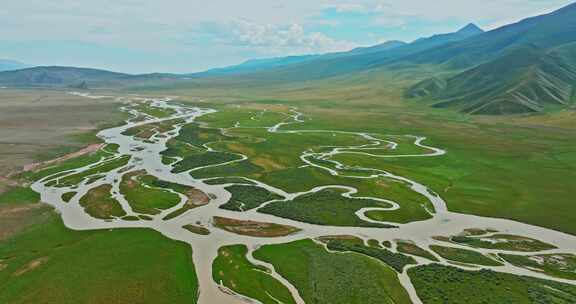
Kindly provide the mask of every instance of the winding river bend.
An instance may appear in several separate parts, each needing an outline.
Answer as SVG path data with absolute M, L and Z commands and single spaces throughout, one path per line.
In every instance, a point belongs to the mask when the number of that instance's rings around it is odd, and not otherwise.
M 170 238 L 191 244 L 199 285 L 199 304 L 234 304 L 249 301 L 258 302 L 235 294 L 212 280 L 212 264 L 220 247 L 235 244 L 246 244 L 249 249 L 248 257 L 251 262 L 269 267 L 273 276 L 286 286 L 298 303 L 304 303 L 296 288 L 274 271 L 273 267 L 253 258 L 251 253 L 260 246 L 267 244 L 276 244 L 329 235 L 353 235 L 366 240 L 375 239 L 380 241 L 400 239 L 413 241 L 419 246 L 426 248 L 431 244 L 443 244 L 431 237 L 442 235 L 455 235 L 469 228 L 488 228 L 497 230 L 502 233 L 520 235 L 548 242 L 558 248 L 542 253 L 576 253 L 576 237 L 563 233 L 515 221 L 461 214 L 448 211 L 446 203 L 439 194 L 416 181 L 373 168 L 353 168 L 368 173 L 360 176 L 344 175 L 338 170 L 348 167 L 330 158 L 338 154 L 349 153 L 381 158 L 415 157 L 439 157 L 447 152 L 442 149 L 425 145 L 425 137 L 408 135 L 416 146 L 426 149 L 429 153 L 408 155 L 383 155 L 371 153 L 377 147 L 386 146 L 391 150 L 396 149 L 397 143 L 377 138 L 378 134 L 346 132 L 330 130 L 285 130 L 285 125 L 303 123 L 303 114 L 294 109 L 288 120 L 265 128 L 270 133 L 300 134 L 329 132 L 356 135 L 371 143 L 365 145 L 341 147 L 328 147 L 322 152 L 306 151 L 299 157 L 304 164 L 345 178 L 364 179 L 383 177 L 404 183 L 430 201 L 434 208 L 431 219 L 405 224 L 393 224 L 399 228 L 368 228 L 324 226 L 304 223 L 257 212 L 253 210 L 242 212 L 227 211 L 218 207 L 230 200 L 231 194 L 224 188 L 234 184 L 210 185 L 201 180 L 192 178 L 189 172 L 173 173 L 170 165 L 163 164 L 161 152 L 165 150 L 167 141 L 175 137 L 183 125 L 194 122 L 197 117 L 215 112 L 216 110 L 185 106 L 172 102 L 171 98 L 145 98 L 131 96 L 119 98 L 127 104 L 122 108 L 135 116 L 147 116 L 130 104 L 146 102 L 152 107 L 171 110 L 175 113 L 169 117 L 160 119 L 148 116 L 144 121 L 133 119 L 127 121 L 125 125 L 100 131 L 98 135 L 106 144 L 118 144 L 118 155 L 131 155 L 128 165 L 106 173 L 104 178 L 88 185 L 86 181 L 75 187 L 52 187 L 47 185 L 50 177 L 33 183 L 32 188 L 40 194 L 43 201 L 55 207 L 61 215 L 66 226 L 71 229 L 82 230 L 125 228 L 151 228 Z M 112 193 L 128 215 L 138 215 L 120 193 L 119 186 L 122 176 L 129 171 L 144 170 L 161 180 L 194 187 L 212 196 L 209 204 L 191 210 L 171 220 L 162 220 L 166 215 L 181 208 L 187 201 L 183 195 L 179 204 L 154 216 L 149 221 L 103 220 L 94 218 L 87 214 L 79 203 L 79 199 L 89 190 L 105 184 L 112 184 Z M 302 229 L 298 233 L 283 237 L 265 238 L 242 236 L 218 229 L 210 229 L 212 234 L 205 236 L 194 234 L 184 229 L 184 225 L 195 223 L 211 228 L 214 216 L 290 225 Z M 172 131 L 152 136 L 150 141 L 144 141 L 121 134 L 130 128 L 166 121 L 182 118 L 185 122 L 174 125 Z M 256 185 L 282 196 L 289 200 L 303 194 L 316 192 L 327 188 L 343 190 L 343 196 L 361 198 L 354 195 L 358 189 L 345 185 L 334 185 L 318 187 L 299 193 L 289 193 L 256 180 L 250 180 Z M 504 266 L 492 267 L 482 266 L 497 271 L 542 278 L 574 284 L 574 281 L 555 278 L 506 263 Z M 365 198 L 389 203 L 390 208 L 363 208 L 355 214 L 361 219 L 368 222 L 382 223 L 364 216 L 366 212 L 372 210 L 393 210 L 401 207 L 401 203 L 374 197 Z M 421 303 L 405 271 L 399 277 L 414 303 Z M 79 192 L 70 202 L 66 203 L 61 198 L 62 194 L 71 191 Z M 67 172 L 68 175 L 85 171 L 96 165 L 93 164 Z M 503 251 L 484 249 L 473 249 L 482 253 L 497 253 Z M 327 160 L 333 166 L 323 166 L 313 159 Z M 421 258 L 415 258 L 420 266 L 431 262 Z M 88 98 L 111 98 L 106 96 L 83 95 Z M 248 158 L 243 155 L 240 160 L 210 166 L 221 166 Z M 442 264 L 455 266 L 437 255 Z M 206 150 L 212 149 L 205 143 Z M 514 252 L 519 255 L 530 253 Z

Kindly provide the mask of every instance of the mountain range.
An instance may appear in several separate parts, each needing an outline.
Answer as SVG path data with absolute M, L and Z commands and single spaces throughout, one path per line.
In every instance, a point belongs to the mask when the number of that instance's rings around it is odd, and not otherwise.
M 264 85 L 305 82 L 311 83 L 356 75 L 370 71 L 369 75 L 409 73 L 413 82 L 406 87 L 405 98 L 428 102 L 439 108 L 453 108 L 462 112 L 474 114 L 506 114 L 539 112 L 551 109 L 573 107 L 576 88 L 576 2 L 549 14 L 533 17 L 486 32 L 473 24 L 469 24 L 458 31 L 419 39 L 410 43 L 391 41 L 373 46 L 358 48 L 345 52 L 251 60 L 238 65 L 185 75 L 163 74 L 132 75 L 98 70 L 66 67 L 40 67 L 11 71 L 0 72 L 0 85 L 17 86 L 125 86 L 162 81 L 166 83 L 177 82 L 184 86 L 193 85 L 199 80 L 216 84 L 234 81 Z

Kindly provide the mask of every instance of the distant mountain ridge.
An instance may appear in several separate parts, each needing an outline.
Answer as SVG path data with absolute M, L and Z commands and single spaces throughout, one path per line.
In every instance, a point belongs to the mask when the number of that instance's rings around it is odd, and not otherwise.
M 202 77 L 209 76 L 221 76 L 242 74 L 249 77 L 253 76 L 257 79 L 276 79 L 280 81 L 311 80 L 325 78 L 367 69 L 373 66 L 441 45 L 449 42 L 458 41 L 483 33 L 481 29 L 473 24 L 469 24 L 455 32 L 437 35 L 419 39 L 411 43 L 407 43 L 399 41 L 390 41 L 370 47 L 361 47 L 345 52 L 329 53 L 321 55 L 311 55 L 284 57 L 259 60 L 257 68 L 253 67 L 253 61 L 248 61 L 242 64 L 226 68 L 216 69 L 192 75 Z
M 5 71 L 7 71 L 21 69 L 29 67 L 29 66 L 21 62 L 13 60 L 4 59 L 0 59 L 0 72 Z
M 383 43 L 377 45 L 366 47 L 360 47 L 353 49 L 347 53 L 351 54 L 366 54 L 370 53 L 390 50 L 396 48 L 407 45 L 408 43 L 401 41 L 393 40 L 391 41 L 387 41 Z
M 321 55 L 304 55 L 300 56 L 294 56 L 259 59 L 254 59 L 248 60 L 240 64 L 221 68 L 215 68 L 202 72 L 193 74 L 191 75 L 203 76 L 226 75 L 233 75 L 245 73 L 251 73 L 267 69 L 308 61 L 319 57 Z
M 359 47 L 347 52 L 328 53 L 321 55 L 309 55 L 293 56 L 270 58 L 248 60 L 240 64 L 221 68 L 217 68 L 198 73 L 191 74 L 195 76 L 211 76 L 234 75 L 251 73 L 268 70 L 269 69 L 279 68 L 291 65 L 313 61 L 317 59 L 335 58 L 353 55 L 367 54 L 387 50 L 406 45 L 406 43 L 401 41 L 388 41 L 377 45 L 366 47 Z
M 69 87 L 87 89 L 97 87 L 114 87 L 144 83 L 148 81 L 169 80 L 176 80 L 184 78 L 184 76 L 171 74 L 159 74 L 161 73 L 136 75 L 108 71 L 99 69 L 56 66 L 41 66 L 10 71 L 0 72 L 0 85 L 14 87 Z

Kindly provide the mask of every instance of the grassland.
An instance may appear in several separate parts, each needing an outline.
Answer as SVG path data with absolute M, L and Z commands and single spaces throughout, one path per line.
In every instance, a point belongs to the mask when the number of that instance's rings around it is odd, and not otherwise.
M 143 175 L 142 172 L 137 174 L 136 179 L 149 189 L 157 190 L 164 189 L 168 189 L 186 196 L 187 200 L 182 207 L 172 212 L 164 217 L 164 220 L 168 220 L 176 217 L 192 209 L 208 204 L 210 200 L 207 194 L 193 187 L 161 180 L 152 175 Z
M 555 246 L 535 239 L 520 236 L 505 234 L 495 234 L 487 237 L 455 236 L 450 238 L 451 241 L 460 244 L 478 248 L 495 249 L 502 250 L 528 252 L 548 250 L 556 248 Z
M 69 187 L 79 185 L 83 181 L 88 178 L 96 175 L 109 172 L 127 165 L 131 157 L 127 155 L 125 155 L 102 163 L 94 167 L 84 171 L 59 178 L 55 181 L 54 186 L 59 187 Z
M 432 254 L 428 251 L 420 247 L 414 243 L 409 241 L 399 240 L 397 242 L 397 248 L 398 252 L 415 256 L 417 256 L 433 261 L 438 261 L 438 259 Z
M 572 254 L 543 254 L 531 256 L 523 256 L 508 254 L 499 254 L 499 256 L 512 265 L 529 269 L 533 271 L 541 272 L 554 277 L 562 278 L 576 281 L 576 255 Z
M 330 189 L 302 195 L 290 201 L 281 201 L 273 202 L 257 210 L 260 212 L 303 222 L 321 225 L 344 226 L 369 227 L 381 227 L 386 228 L 391 225 L 366 222 L 358 218 L 355 212 L 365 207 L 389 207 L 389 203 L 366 199 L 360 199 L 343 197 L 341 191 Z
M 411 257 L 398 253 L 391 252 L 390 250 L 383 248 L 376 248 L 371 246 L 367 246 L 361 243 L 344 239 L 333 239 L 326 242 L 327 248 L 333 251 L 353 252 L 365 255 L 380 260 L 398 272 L 403 272 L 405 266 L 413 264 L 417 262 Z
M 576 157 L 576 153 L 569 143 L 576 139 L 573 130 L 566 126 L 557 128 L 539 123 L 537 118 L 514 117 L 506 121 L 497 118 L 471 117 L 438 110 L 423 110 L 409 104 L 393 107 L 376 105 L 372 103 L 340 102 L 336 99 L 304 104 L 297 100 L 286 100 L 282 103 L 301 106 L 301 111 L 311 118 L 303 123 L 284 127 L 290 129 L 334 129 L 334 121 L 338 121 L 338 130 L 404 134 L 422 134 L 429 137 L 427 144 L 447 148 L 448 154 L 441 157 L 389 159 L 375 158 L 350 154 L 337 156 L 336 159 L 348 164 L 378 168 L 411 178 L 428 185 L 446 199 L 450 210 L 487 216 L 509 218 L 569 232 L 573 229 L 572 209 L 570 187 L 567 183 L 574 171 L 571 164 Z M 266 140 L 271 148 L 264 147 L 264 143 L 256 143 L 248 145 L 256 159 L 264 150 L 270 159 L 267 163 L 275 163 L 287 168 L 270 172 L 251 161 L 229 167 L 196 172 L 194 176 L 211 177 L 233 173 L 240 175 L 259 178 L 263 181 L 289 191 L 297 191 L 311 184 L 322 185 L 327 178 L 316 170 L 294 169 L 297 160 L 288 161 L 290 156 L 299 155 L 300 150 L 292 147 L 302 139 L 293 135 L 288 149 L 276 152 L 272 146 L 287 147 L 278 140 Z M 258 137 L 264 136 L 248 129 L 239 131 Z M 229 146 L 237 151 L 250 152 L 247 147 Z M 270 101 L 262 100 L 262 107 L 267 107 Z M 299 184 L 291 182 L 298 175 Z M 541 115 L 541 121 L 545 121 L 547 115 Z M 549 202 L 548 208 L 541 202 Z M 417 208 L 421 210 L 420 204 L 415 204 Z
M 197 167 L 211 165 L 240 159 L 240 156 L 230 153 L 211 151 L 205 151 L 204 145 L 212 142 L 225 141 L 228 137 L 221 134 L 220 130 L 216 129 L 202 128 L 195 124 L 189 124 L 182 127 L 178 135 L 172 140 L 168 142 L 167 149 L 162 152 L 166 162 L 171 158 L 176 157 L 184 158 L 174 164 L 173 172 L 177 173 L 187 171 Z
M 181 96 L 200 96 L 206 99 L 204 105 L 226 111 L 237 108 L 275 109 L 279 107 L 296 107 L 307 116 L 304 124 L 286 125 L 284 129 L 324 129 L 392 134 L 410 134 L 428 136 L 427 144 L 448 149 L 448 154 L 443 157 L 387 159 L 348 155 L 339 155 L 349 164 L 372 166 L 405 176 L 429 186 L 446 200 L 451 211 L 517 220 L 569 233 L 576 234 L 576 215 L 573 202 L 574 190 L 570 183 L 576 178 L 575 162 L 576 152 L 572 143 L 576 141 L 574 120 L 576 112 L 571 110 L 530 115 L 516 115 L 499 117 L 473 116 L 456 113 L 450 110 L 429 108 L 428 104 L 408 101 L 403 98 L 404 90 L 419 80 L 431 76 L 425 73 L 414 74 L 410 73 L 391 74 L 380 71 L 370 71 L 344 78 L 337 78 L 313 83 L 296 83 L 266 87 L 256 85 L 248 87 L 231 83 L 225 88 L 195 88 L 193 92 L 186 88 L 170 87 Z M 299 171 L 298 175 L 304 183 L 311 173 Z M 213 122 L 225 126 L 224 119 L 215 118 Z M 296 172 L 286 172 L 283 177 L 295 176 Z M 234 167 L 241 172 L 251 166 Z
M 190 224 L 186 225 L 184 225 L 183 228 L 193 233 L 200 235 L 208 235 L 210 234 L 210 230 L 202 226 Z
M 20 175 L 24 178 L 31 181 L 35 181 L 49 176 L 51 180 L 61 176 L 67 174 L 67 171 L 80 168 L 89 165 L 94 164 L 103 159 L 112 156 L 108 152 L 101 150 L 92 153 L 69 159 L 57 164 L 50 165 L 46 167 L 42 167 L 38 170 L 22 172 Z
M 86 213 L 93 217 L 101 219 L 111 219 L 119 217 L 123 217 L 126 213 L 118 201 L 111 195 L 112 185 L 106 184 L 91 189 L 79 200 L 80 204 L 84 209 Z
M 256 179 L 289 192 L 303 192 L 317 186 L 340 184 L 345 184 L 355 187 L 359 190 L 359 195 L 373 196 L 385 198 L 399 202 L 404 207 L 393 211 L 368 211 L 367 216 L 375 220 L 402 223 L 428 219 L 432 216 L 425 210 L 433 209 L 424 197 L 411 191 L 407 185 L 384 178 L 380 178 L 368 180 L 357 180 L 344 177 L 334 176 L 325 171 L 310 167 L 302 166 L 306 164 L 300 159 L 300 155 L 306 150 L 323 151 L 327 149 L 322 146 L 342 146 L 368 144 L 367 140 L 357 135 L 326 132 L 318 132 L 295 134 L 269 133 L 264 129 L 235 128 L 226 132 L 228 137 L 226 141 L 211 145 L 220 151 L 245 154 L 248 160 L 227 165 L 196 170 L 191 174 L 197 178 L 211 178 L 223 176 L 234 178 L 241 176 Z M 231 124 L 223 119 L 232 119 L 235 112 L 229 113 L 226 110 L 201 117 L 202 122 L 213 126 L 229 127 L 236 124 Z M 413 138 L 403 137 L 398 137 L 405 147 L 412 147 Z M 401 153 L 421 153 L 422 151 L 407 151 Z M 360 174 L 357 172 L 342 172 L 349 174 Z M 330 162 L 323 165 L 333 166 Z M 244 119 L 240 113 L 239 119 Z M 319 163 L 318 159 L 312 162 Z
M 217 164 L 228 162 L 235 160 L 239 160 L 241 157 L 237 155 L 228 153 L 216 152 L 205 152 L 186 157 L 182 160 L 174 164 L 174 168 L 171 172 L 178 173 L 187 171 L 193 169 L 197 167 L 205 166 Z
M 135 302 L 142 303 L 156 303 L 166 301 L 173 303 L 195 303 L 198 287 L 189 245 L 170 240 L 151 230 L 132 229 L 80 232 L 72 231 L 65 228 L 59 216 L 49 207 L 43 204 L 37 203 L 37 194 L 26 188 L 15 188 L 0 195 L 0 227 L 7 238 L 0 238 L 0 303 L 119 303 Z M 3 211 L 10 210 L 14 211 L 16 206 L 21 212 L 10 212 L 11 218 L 3 218 Z M 9 224 L 10 231 L 3 230 L 3 224 Z
M 237 293 L 257 300 L 264 304 L 275 304 L 279 302 L 288 304 L 296 303 L 287 288 L 271 276 L 266 268 L 252 264 L 246 259 L 247 249 L 245 245 L 234 245 L 220 248 L 218 251 L 218 256 L 213 263 L 213 277 L 214 281 L 223 285 Z
M 52 214 L 52 208 L 47 205 L 38 203 L 40 196 L 29 188 L 15 186 L 17 187 L 11 187 L 4 192 L 0 192 L 0 245 L 5 240 L 27 229 L 37 223 L 43 221 Z
M 432 264 L 409 269 L 408 273 L 422 302 L 428 304 L 453 304 L 466 302 L 472 304 L 497 303 L 540 304 L 548 303 L 563 304 L 573 303 L 576 296 L 576 286 L 544 280 L 485 270 L 475 271 L 468 271 L 453 267 Z
M 205 180 L 203 182 L 209 185 L 216 185 L 232 183 L 237 184 L 241 184 L 254 185 L 254 183 L 244 178 L 238 177 L 224 177 L 222 178 L 216 178 Z
M 333 176 L 324 171 L 312 168 L 300 168 L 302 162 L 298 155 L 304 151 L 310 149 L 322 149 L 319 143 L 335 145 L 366 144 L 366 140 L 355 135 L 328 133 L 308 133 L 304 136 L 297 134 L 273 134 L 261 129 L 240 128 L 228 132 L 224 135 L 217 129 L 202 128 L 192 124 L 184 127 L 182 131 L 163 153 L 167 157 L 179 156 L 185 159 L 174 165 L 174 172 L 182 172 L 196 167 L 225 162 L 231 160 L 231 153 L 241 153 L 248 156 L 249 160 L 224 166 L 213 167 L 194 171 L 192 175 L 198 178 L 226 176 L 233 179 L 242 176 L 254 178 L 289 191 L 305 191 L 320 185 L 349 184 L 359 188 L 359 195 L 373 195 L 387 198 L 400 202 L 404 207 L 393 211 L 370 211 L 367 216 L 376 220 L 405 223 L 416 220 L 423 220 L 431 217 L 427 210 L 432 208 L 423 197 L 410 190 L 407 185 L 382 178 L 365 181 L 356 180 Z M 233 199 L 221 207 L 231 210 L 240 210 L 241 204 L 244 211 L 259 206 L 263 201 L 253 195 L 249 198 L 240 197 L 241 190 L 253 188 L 232 185 Z M 213 127 L 226 125 L 218 119 L 231 119 L 234 113 L 219 112 L 202 117 Z M 224 152 L 202 152 L 200 146 L 214 141 L 212 147 Z M 293 178 L 298 174 L 298 182 Z M 245 140 L 249 138 L 262 140 Z
M 67 203 L 71 201 L 73 197 L 78 193 L 74 191 L 70 191 L 72 192 L 67 192 L 63 194 L 62 195 L 61 197 L 63 201 Z
M 145 174 L 139 174 L 137 179 L 145 184 L 150 187 L 157 188 L 171 189 L 176 192 L 190 196 L 192 196 L 190 192 L 201 191 L 192 187 L 176 183 L 169 182 L 161 180 L 152 175 Z M 206 197 L 190 197 L 191 200 L 196 199 L 198 200 L 197 204 L 205 203 Z
M 292 283 L 298 290 L 306 303 L 328 304 L 356 304 L 411 303 L 405 291 L 400 285 L 395 271 L 382 263 L 369 257 L 355 253 L 329 253 L 320 245 L 310 240 L 305 240 L 285 244 L 264 246 L 254 252 L 254 258 L 273 264 L 277 272 Z
M 573 111 L 526 116 L 498 117 L 473 117 L 435 109 L 401 100 L 400 93 L 413 79 L 380 77 L 377 84 L 359 76 L 345 81 L 336 79 L 320 88 L 302 87 L 283 87 L 275 91 L 219 90 L 205 95 L 233 96 L 229 106 L 224 98 L 215 103 L 208 101 L 203 104 L 223 110 L 216 115 L 203 116 L 201 120 L 211 126 L 232 127 L 238 120 L 242 126 L 266 126 L 283 117 L 289 106 L 297 106 L 306 116 L 305 123 L 285 126 L 289 129 L 333 129 L 390 134 L 412 134 L 429 136 L 426 143 L 447 149 L 448 154 L 442 157 L 385 159 L 349 154 L 335 157 L 344 164 L 374 167 L 405 176 L 430 186 L 446 200 L 451 211 L 512 219 L 575 234 L 576 213 L 573 205 L 576 151 L 573 144 L 576 139 Z M 245 128 L 232 131 L 235 143 L 215 130 L 190 127 L 191 131 L 178 140 L 169 154 L 191 157 L 188 167 L 193 165 L 200 145 L 213 141 L 212 147 L 227 152 L 239 152 L 249 156 L 251 160 L 193 172 L 196 177 L 245 176 L 257 179 L 290 192 L 305 191 L 316 185 L 345 184 L 358 188 L 361 196 L 374 195 L 399 202 L 403 208 L 390 212 L 369 212 L 368 217 L 393 222 L 404 222 L 429 218 L 424 209 L 426 202 L 403 185 L 385 180 L 355 180 L 332 176 L 317 169 L 305 167 L 298 157 L 305 149 L 320 149 L 319 144 L 360 144 L 360 139 L 326 135 L 268 134 L 263 130 Z M 280 273 L 305 292 L 305 299 L 319 303 L 409 303 L 397 280 L 396 273 L 380 262 L 357 253 L 330 254 L 317 244 L 308 242 L 266 246 L 259 250 L 265 260 L 274 262 Z M 571 288 L 553 283 L 488 272 L 470 272 L 434 265 L 442 268 L 435 271 L 411 274 L 427 280 L 414 281 L 419 293 L 426 303 L 459 303 L 463 300 L 493 303 L 569 303 L 575 294 Z M 19 155 L 41 154 L 44 159 L 95 139 L 66 138 L 64 145 L 49 143 L 44 147 L 31 140 L 37 149 L 29 151 L 20 144 L 16 145 Z M 62 286 L 90 294 L 99 284 L 73 286 L 59 276 L 55 281 L 48 277 L 42 277 L 42 290 L 62 290 Z M 25 272 L 22 276 L 34 273 L 52 261 L 41 255 L 20 264 L 41 265 L 34 271 Z M 352 222 L 353 208 L 336 214 L 336 222 Z M 478 262 L 478 256 L 451 252 L 452 259 L 455 255 L 469 262 Z M 173 94 L 201 96 L 204 92 L 181 90 L 169 91 Z M 136 288 L 130 286 L 125 290 L 140 290 L 162 282 L 151 281 Z M 131 240 L 127 237 L 106 248 L 120 248 Z M 75 258 L 84 257 L 92 248 L 86 244 Z M 131 280 L 128 274 L 128 280 L 104 286 L 111 290 Z M 33 284 L 15 287 L 29 295 Z M 330 213 L 320 214 L 320 222 L 331 222 Z M 275 114 L 267 112 L 250 119 L 262 109 L 279 112 Z M 64 121 L 75 120 L 69 112 L 61 116 Z M 124 273 L 118 272 L 110 279 L 125 278 Z M 121 257 L 102 254 L 111 262 Z M 423 152 L 405 145 L 407 152 Z M 84 282 L 98 273 L 88 272 Z M 30 242 L 21 248 L 38 248 Z M 152 265 L 164 265 L 161 261 L 148 261 Z M 88 256 L 104 264 L 98 256 Z M 15 289 L 1 283 L 0 288 Z M 127 297 L 121 296 L 119 302 L 126 302 Z M 140 299 L 131 294 L 130 301 Z M 15 273 L 20 267 L 9 268 Z M 300 209 L 292 214 L 304 214 Z M 142 260 L 138 253 L 130 252 Z M 43 287 L 54 282 L 59 284 Z
M 176 206 L 180 201 L 180 197 L 174 193 L 165 190 L 147 187 L 139 178 L 145 176 L 147 172 L 139 171 L 136 171 L 125 174 L 123 177 L 120 186 L 120 192 L 127 200 L 134 211 L 140 213 L 154 215 L 159 213 L 163 210 Z
M 23 187 L 13 187 L 8 190 L 0 194 L 0 204 L 27 204 L 36 202 L 40 199 L 40 195 L 36 192 L 29 188 Z
M 171 109 L 164 109 L 160 108 L 152 107 L 145 103 L 144 103 L 135 107 L 135 109 L 148 115 L 153 117 L 154 118 L 165 118 L 170 117 L 170 116 L 175 114 L 175 111 Z
M 535 124 L 524 124 L 520 118 L 514 118 L 509 122 L 479 118 L 444 116 L 429 114 L 399 114 L 395 117 L 378 111 L 370 113 L 361 110 L 349 111 L 344 107 L 340 109 L 328 109 L 308 108 L 315 117 L 297 128 L 303 127 L 312 129 L 328 127 L 336 120 L 340 129 L 374 131 L 383 129 L 394 133 L 423 134 L 429 137 L 428 144 L 446 148 L 449 152 L 445 156 L 428 158 L 378 159 L 364 156 L 342 155 L 335 158 L 345 163 L 383 169 L 415 180 L 430 186 L 441 194 L 452 211 L 513 219 L 576 234 L 572 224 L 573 205 L 568 198 L 573 197 L 568 181 L 574 178 L 573 162 L 576 157 L 576 152 L 569 143 L 574 141 L 576 132 L 569 128 L 557 128 Z
M 215 216 L 213 219 L 215 227 L 222 229 L 226 231 L 241 235 L 257 237 L 275 237 L 286 236 L 300 231 L 300 229 L 291 226 L 272 223 L 240 220 Z
M 226 190 L 230 192 L 232 196 L 229 201 L 219 207 L 227 210 L 240 211 L 245 211 L 253 209 L 259 207 L 264 203 L 270 201 L 284 198 L 267 190 L 263 188 L 255 186 L 235 185 L 227 187 L 226 186 Z
M 435 253 L 448 260 L 460 263 L 470 264 L 474 265 L 495 266 L 499 266 L 503 265 L 503 264 L 478 252 L 470 250 L 458 248 L 441 246 L 435 245 L 431 245 L 430 249 L 434 251 Z

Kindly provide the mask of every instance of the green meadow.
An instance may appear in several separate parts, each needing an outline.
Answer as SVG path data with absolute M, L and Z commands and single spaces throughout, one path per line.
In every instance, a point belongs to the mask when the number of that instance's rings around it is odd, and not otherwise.
M 218 255 L 213 264 L 213 277 L 214 281 L 227 287 L 235 292 L 259 301 L 265 304 L 275 304 L 281 301 L 281 303 L 292 304 L 296 303 L 289 291 L 285 286 L 270 275 L 269 270 L 263 267 L 252 264 L 246 257 L 248 249 L 243 245 L 235 245 L 219 248 Z
M 406 139 L 385 136 L 392 134 L 399 135 L 412 134 L 426 136 L 424 144 L 445 149 L 448 154 L 435 157 L 381 158 L 355 154 L 340 154 L 332 158 L 350 166 L 361 166 L 379 169 L 410 178 L 431 188 L 445 199 L 451 211 L 516 220 L 574 234 L 576 231 L 572 223 L 576 221 L 571 183 L 575 176 L 574 163 L 576 156 L 573 143 L 576 139 L 576 131 L 567 122 L 573 118 L 569 113 L 549 113 L 500 117 L 470 116 L 443 109 L 431 109 L 422 104 L 402 100 L 398 93 L 400 87 L 394 85 L 383 92 L 379 99 L 374 91 L 367 90 L 368 98 L 359 101 L 357 93 L 349 93 L 348 102 L 331 95 L 338 90 L 330 85 L 325 85 L 326 92 L 314 98 L 304 94 L 292 93 L 278 98 L 279 91 L 248 91 L 234 102 L 242 109 L 256 108 L 286 112 L 285 107 L 294 106 L 304 113 L 304 122 L 282 126 L 286 130 L 333 130 L 382 134 L 382 138 L 399 142 L 399 148 L 411 153 L 427 153 L 426 149 L 416 148 Z M 243 153 L 249 156 L 249 160 L 222 167 L 215 167 L 193 172 L 194 177 L 243 176 L 255 178 L 288 191 L 304 191 L 315 185 L 334 184 L 339 178 L 315 169 L 300 168 L 303 164 L 298 157 L 306 148 L 318 149 L 318 142 L 327 145 L 349 145 L 362 143 L 361 139 L 320 133 L 292 134 L 271 134 L 262 129 L 232 129 L 227 134 L 247 136 L 266 140 L 247 142 L 226 142 L 218 145 L 219 150 Z M 402 223 L 415 219 L 424 219 L 428 217 L 422 206 L 425 202 L 406 198 L 410 194 L 403 194 L 397 201 L 406 206 L 395 216 L 376 213 L 368 214 L 373 218 Z M 210 103 L 206 106 L 216 107 L 220 112 L 204 116 L 200 119 L 209 126 L 233 127 L 236 120 L 231 119 L 237 106 Z M 394 154 L 396 151 L 375 151 L 376 154 Z M 355 186 L 353 179 L 347 179 L 346 183 Z M 276 96 L 271 100 L 259 96 Z M 244 115 L 248 117 L 254 113 L 247 111 Z M 374 186 L 368 191 L 378 191 Z M 391 195 L 384 198 L 394 199 Z
M 496 272 L 488 270 L 472 271 L 436 264 L 432 264 L 409 269 L 408 273 L 423 303 L 440 304 L 453 304 L 465 302 L 473 304 L 496 303 L 541 304 L 547 303 L 566 304 L 573 303 L 576 296 L 576 285 L 560 283 L 528 277 Z
M 411 303 L 406 292 L 401 286 L 397 277 L 396 272 L 381 262 L 361 254 L 353 253 L 328 253 L 323 246 L 315 243 L 311 240 L 304 240 L 285 244 L 264 246 L 254 252 L 254 258 L 273 264 L 277 272 L 292 283 L 299 291 L 305 302 L 321 304 L 341 304 L 402 303 Z
M 0 195 L 0 213 L 13 207 L 30 209 L 25 213 L 18 213 L 17 221 L 10 226 L 16 229 L 0 242 L 0 303 L 157 303 L 161 302 L 182 303 L 195 303 L 198 293 L 198 285 L 189 245 L 168 239 L 155 231 L 143 229 L 129 229 L 86 231 L 73 231 L 65 228 L 60 216 L 44 205 L 37 202 L 37 195 L 26 188 L 15 188 Z

